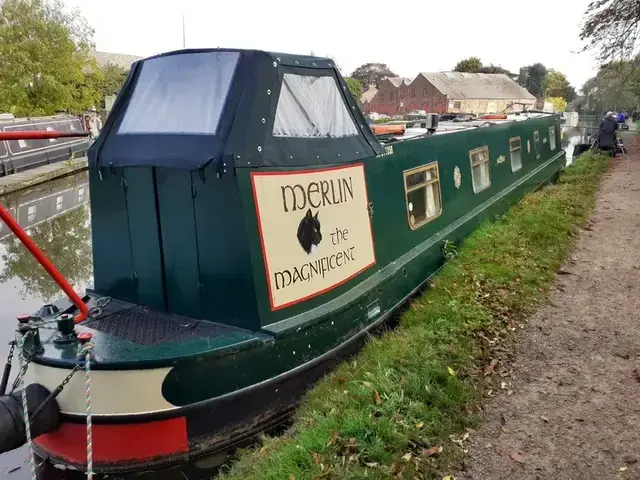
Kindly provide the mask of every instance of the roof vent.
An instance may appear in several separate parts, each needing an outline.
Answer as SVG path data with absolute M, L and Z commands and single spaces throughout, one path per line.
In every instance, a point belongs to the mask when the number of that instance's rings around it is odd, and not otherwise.
M 439 122 L 439 115 L 437 114 L 431 113 L 427 113 L 424 119 L 425 125 L 424 129 L 425 127 L 429 132 L 431 134 L 433 134 L 436 130 L 438 126 Z

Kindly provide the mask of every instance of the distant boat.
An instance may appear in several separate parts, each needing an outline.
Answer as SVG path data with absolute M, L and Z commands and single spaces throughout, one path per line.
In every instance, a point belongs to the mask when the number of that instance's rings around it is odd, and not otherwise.
M 41 139 L 0 140 L 0 177 L 44 165 L 68 160 L 72 155 L 79 157 L 86 156 L 91 141 L 87 138 L 71 138 Z M 42 130 L 66 132 L 83 131 L 84 127 L 82 119 L 78 116 L 62 115 L 32 118 L 16 118 L 5 114 L 0 116 L 0 132 L 13 132 L 37 130 Z
M 383 127 L 377 137 L 350 95 L 343 77 L 331 59 L 254 51 L 221 49 L 175 51 L 135 62 L 105 126 L 88 153 L 95 286 L 80 298 L 60 280 L 68 298 L 19 319 L 30 364 L 25 377 L 34 402 L 59 392 L 33 421 L 35 453 L 56 467 L 85 470 L 89 457 L 96 472 L 149 470 L 226 451 L 285 419 L 308 388 L 341 360 L 354 351 L 443 265 L 443 246 L 459 242 L 485 220 L 501 214 L 530 191 L 554 179 L 567 160 L 561 145 L 559 116 L 542 112 L 438 125 L 437 115 Z M 0 397 L 0 453 L 25 443 L 19 395 Z M 59 386 L 78 364 L 78 350 L 92 346 L 90 405 L 85 394 L 85 373 L 77 372 L 60 392 Z M 42 327 L 55 316 L 59 332 L 52 338 Z M 14 232 L 39 256 L 29 238 L 13 224 Z

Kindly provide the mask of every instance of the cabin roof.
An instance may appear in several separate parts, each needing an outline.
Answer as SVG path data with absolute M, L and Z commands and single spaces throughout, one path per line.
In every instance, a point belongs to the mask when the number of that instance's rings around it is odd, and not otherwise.
M 332 59 L 312 56 L 239 49 L 184 49 L 149 57 L 134 63 L 100 135 L 89 151 L 89 166 L 156 166 L 195 170 L 213 163 L 224 173 L 230 164 L 253 168 L 257 166 L 305 166 L 344 163 L 370 157 L 384 151 L 368 126 L 364 117 Z
M 443 121 L 439 123 L 434 135 L 448 134 L 468 130 L 474 130 L 478 128 L 484 128 L 507 123 L 520 122 L 542 117 L 552 117 L 557 114 L 549 113 L 530 112 L 528 113 L 508 114 L 506 119 L 494 119 L 488 120 L 478 119 L 460 122 L 448 121 Z M 400 142 L 407 141 L 425 136 L 429 133 L 428 129 L 414 126 L 407 126 L 404 135 L 393 135 L 393 139 Z
M 421 72 L 421 74 L 441 92 L 452 100 L 479 99 L 514 100 L 528 100 L 535 101 L 535 97 L 505 74 L 493 74 L 458 72 Z

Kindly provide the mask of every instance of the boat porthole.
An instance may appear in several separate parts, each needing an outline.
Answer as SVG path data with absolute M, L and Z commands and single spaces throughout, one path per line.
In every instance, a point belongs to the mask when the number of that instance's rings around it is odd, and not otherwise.
M 412 226 L 415 225 L 415 219 L 414 215 L 410 215 L 410 222 Z
M 407 277 L 407 273 L 406 268 L 403 268 L 402 270 L 402 274 L 405 279 Z
M 412 212 L 413 210 L 413 206 L 412 202 L 409 202 L 408 207 L 409 211 Z
M 261 119 L 261 120 L 263 124 L 266 123 L 266 119 L 264 118 Z
M 277 67 L 277 64 L 274 60 L 273 65 L 275 67 Z
M 260 146 L 258 146 L 257 149 L 260 153 L 262 151 L 262 147 Z
M 270 95 L 271 94 L 271 90 L 269 89 L 267 89 L 267 94 Z

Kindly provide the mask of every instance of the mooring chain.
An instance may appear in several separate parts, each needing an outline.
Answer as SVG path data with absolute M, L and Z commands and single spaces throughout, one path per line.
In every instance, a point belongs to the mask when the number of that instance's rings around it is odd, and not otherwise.
M 36 466 L 35 463 L 33 445 L 31 435 L 31 428 L 28 407 L 25 374 L 27 369 L 28 363 L 24 355 L 24 346 L 26 334 L 23 334 L 18 341 L 18 357 L 20 368 L 19 379 L 19 383 L 22 389 L 21 395 L 22 399 L 23 412 L 25 428 L 25 432 L 28 448 L 28 454 L 32 480 L 37 480 Z
M 90 308 L 88 312 L 88 316 L 93 318 L 97 318 L 102 314 L 104 309 L 111 301 L 111 297 L 102 297 L 95 301 L 95 305 Z
M 83 344 L 78 355 L 80 358 L 84 357 L 85 381 L 86 427 L 87 461 L 87 468 L 86 472 L 88 480 L 92 479 L 94 474 L 93 469 L 93 456 L 92 433 L 92 412 L 91 389 L 91 372 L 90 367 L 91 361 L 91 357 L 93 353 L 94 346 L 90 341 Z

